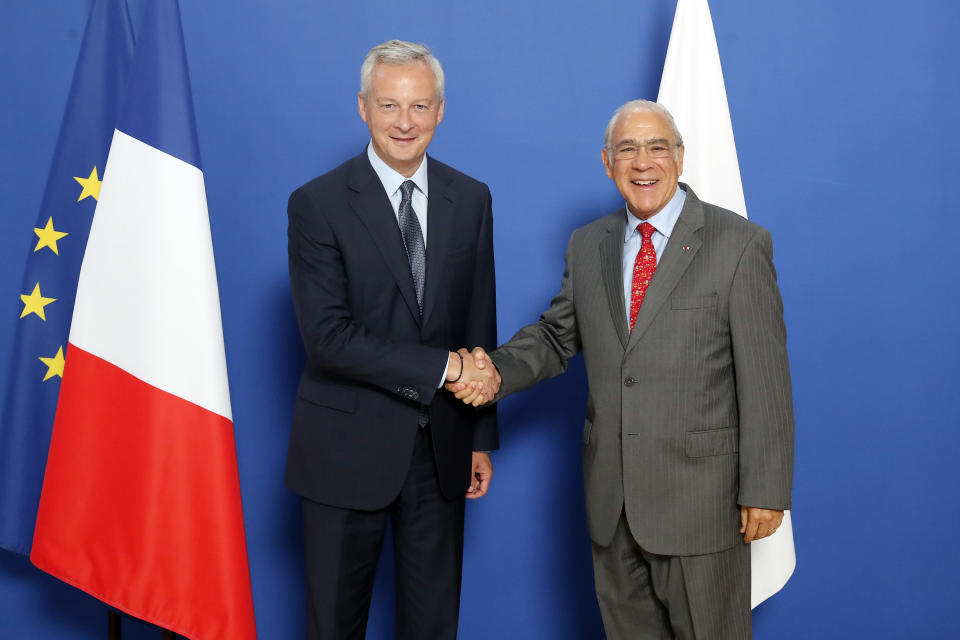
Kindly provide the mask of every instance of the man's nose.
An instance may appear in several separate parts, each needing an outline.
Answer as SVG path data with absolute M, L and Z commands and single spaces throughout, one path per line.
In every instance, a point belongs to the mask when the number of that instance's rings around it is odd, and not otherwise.
M 632 162 L 632 166 L 639 170 L 647 169 L 652 164 L 651 159 L 645 148 L 641 148 L 633 159 Z
M 409 112 L 405 110 L 401 110 L 398 118 L 396 122 L 395 121 L 395 126 L 403 131 L 408 131 L 413 128 L 414 124 Z

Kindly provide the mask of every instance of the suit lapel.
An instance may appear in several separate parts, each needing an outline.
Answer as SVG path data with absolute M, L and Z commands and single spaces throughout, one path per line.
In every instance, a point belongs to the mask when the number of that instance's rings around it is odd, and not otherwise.
M 627 351 L 635 347 L 658 313 L 697 254 L 702 244 L 702 240 L 698 232 L 703 226 L 703 213 L 701 203 L 692 190 L 687 187 L 685 202 L 644 298 L 628 342 Z
M 629 339 L 623 290 L 622 262 L 623 240 L 626 224 L 624 210 L 613 214 L 607 228 L 607 233 L 601 241 L 600 250 L 602 277 L 609 308 L 617 334 L 622 346 L 626 348 Z
M 424 296 L 423 326 L 427 326 L 434 312 L 438 300 L 442 298 L 443 285 L 446 272 L 447 251 L 451 245 L 455 232 L 455 195 L 449 185 L 449 177 L 440 171 L 437 163 L 428 158 L 428 193 L 426 270 Z
M 365 152 L 355 158 L 350 170 L 348 181 L 348 187 L 355 192 L 350 201 L 350 205 L 367 229 L 373 241 L 374 245 L 382 256 L 415 320 L 420 324 L 420 313 L 408 259 L 403 244 L 402 236 L 391 204 L 382 184 L 370 165 Z

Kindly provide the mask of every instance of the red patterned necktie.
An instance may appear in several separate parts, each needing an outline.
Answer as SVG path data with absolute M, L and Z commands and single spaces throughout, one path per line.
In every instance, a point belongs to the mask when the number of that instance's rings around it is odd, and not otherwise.
M 638 229 L 642 236 L 642 242 L 641 247 L 636 257 L 634 265 L 631 290 L 630 311 L 630 327 L 631 333 L 647 289 L 656 269 L 657 264 L 656 255 L 651 238 L 655 228 L 645 221 L 639 225 Z

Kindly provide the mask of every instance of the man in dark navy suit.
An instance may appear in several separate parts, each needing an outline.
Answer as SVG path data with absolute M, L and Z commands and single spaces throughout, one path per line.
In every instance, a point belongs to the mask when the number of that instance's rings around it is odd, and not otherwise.
M 361 69 L 360 114 L 372 137 L 364 152 L 296 190 L 289 199 L 289 263 L 292 295 L 307 357 L 296 400 L 287 463 L 286 484 L 303 498 L 308 597 L 308 636 L 317 639 L 364 638 L 377 563 L 388 519 L 392 524 L 396 563 L 398 638 L 437 640 L 456 637 L 460 592 L 465 499 L 484 496 L 493 473 L 488 452 L 499 447 L 495 410 L 467 407 L 441 388 L 446 381 L 474 382 L 489 393 L 491 373 L 477 370 L 470 359 L 448 349 L 462 345 L 496 346 L 495 291 L 491 199 L 487 186 L 425 155 L 444 110 L 444 75 L 439 63 L 426 46 L 393 40 L 371 49 Z

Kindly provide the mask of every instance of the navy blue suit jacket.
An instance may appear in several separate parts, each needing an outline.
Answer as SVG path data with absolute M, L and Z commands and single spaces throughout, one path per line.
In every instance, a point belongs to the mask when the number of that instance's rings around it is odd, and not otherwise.
M 464 495 L 471 478 L 471 451 L 497 449 L 498 439 L 495 407 L 475 410 L 437 387 L 451 349 L 481 345 L 492 350 L 496 345 L 495 292 L 491 199 L 487 186 L 431 158 L 427 159 L 429 192 L 426 269 L 423 318 L 419 314 L 413 281 L 396 218 L 384 188 L 364 152 L 294 191 L 288 203 L 288 238 L 291 291 L 307 357 L 296 399 L 287 462 L 286 483 L 292 490 L 316 502 L 353 509 L 379 509 L 395 499 L 409 468 L 421 404 L 427 406 L 441 490 L 448 500 Z

